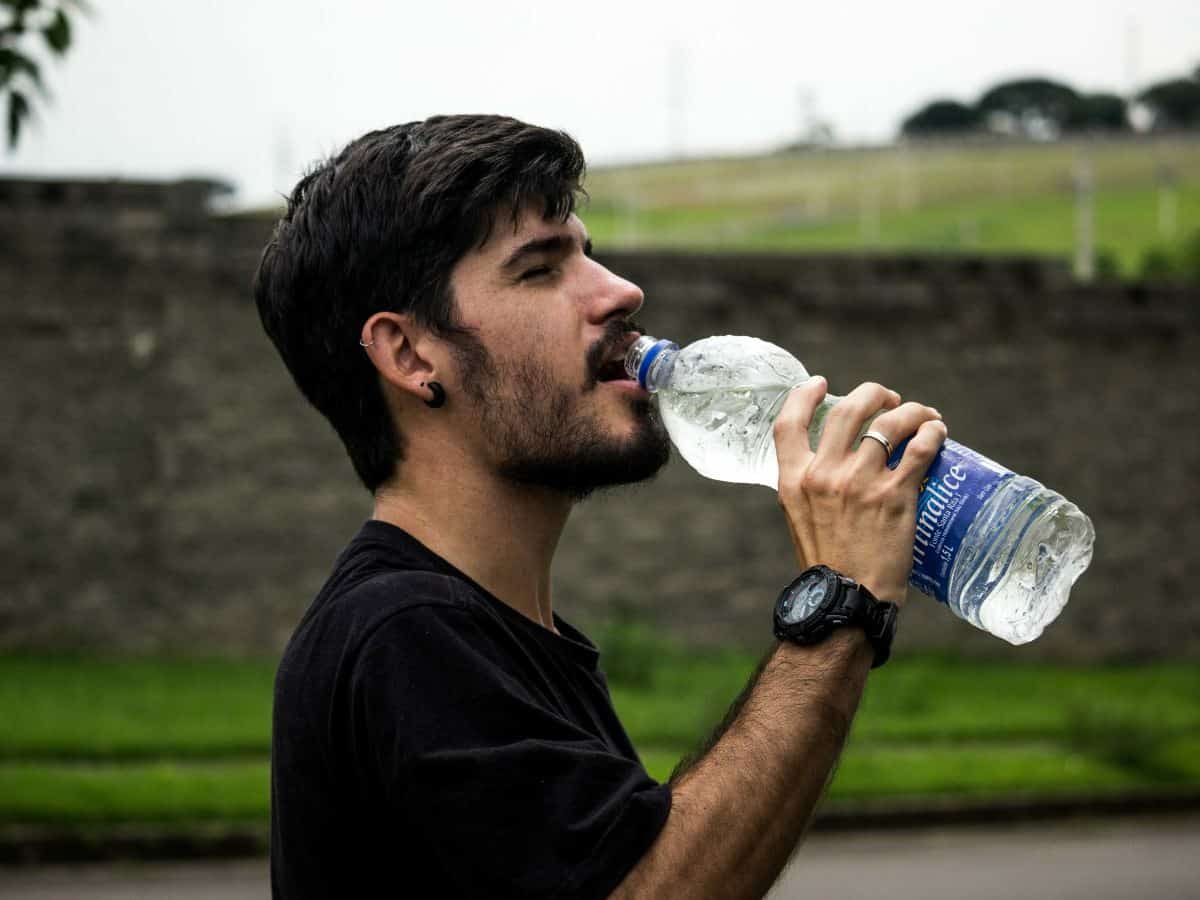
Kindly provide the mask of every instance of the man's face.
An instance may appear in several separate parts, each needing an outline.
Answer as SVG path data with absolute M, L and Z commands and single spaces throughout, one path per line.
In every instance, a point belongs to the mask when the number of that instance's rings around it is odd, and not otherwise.
M 497 473 L 515 483 L 544 486 L 579 500 L 601 487 L 646 480 L 659 471 L 669 458 L 668 437 L 647 395 L 618 365 L 635 334 L 630 319 L 642 305 L 642 291 L 590 259 L 590 243 L 582 222 L 573 215 L 564 223 L 544 221 L 537 213 L 525 212 L 514 229 L 508 216 L 500 214 L 487 244 L 460 259 L 450 279 L 460 321 L 475 333 L 452 338 L 460 384 L 488 461 Z

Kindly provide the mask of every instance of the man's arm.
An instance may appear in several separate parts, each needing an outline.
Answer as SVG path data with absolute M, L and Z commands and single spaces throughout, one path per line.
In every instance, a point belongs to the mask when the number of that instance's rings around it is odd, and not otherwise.
M 807 826 L 847 736 L 874 654 L 862 631 L 846 627 L 813 648 L 781 643 L 770 653 L 716 739 L 696 763 L 673 779 L 672 811 L 658 838 L 613 894 L 613 898 L 680 897 L 756 898 L 764 895 L 777 878 Z M 823 380 L 815 379 L 794 390 L 774 428 L 780 468 L 780 503 L 784 510 L 800 567 L 823 563 L 864 584 L 879 599 L 902 604 L 911 561 L 917 495 L 921 478 L 947 434 L 935 411 L 917 404 L 899 404 L 899 396 L 877 385 L 862 385 L 831 411 L 818 451 L 808 449 L 807 426 L 826 389 Z M 853 449 L 863 425 L 882 409 L 888 410 L 871 424 L 896 443 L 913 436 L 896 470 L 887 470 L 882 449 L 875 444 Z

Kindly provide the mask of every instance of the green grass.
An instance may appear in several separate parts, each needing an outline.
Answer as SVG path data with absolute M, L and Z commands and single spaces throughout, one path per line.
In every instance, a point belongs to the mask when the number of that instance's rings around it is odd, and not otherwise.
M 1050 794 L 1104 791 L 1143 786 L 1147 783 L 1138 774 L 1080 752 L 1051 744 L 981 745 L 913 745 L 885 746 L 854 743 L 845 755 L 829 792 L 832 799 L 866 799 L 895 796 L 960 794 L 1002 796 L 1014 793 Z
M 34 824 L 151 821 L 156 822 L 258 820 L 269 815 L 269 763 L 260 759 L 254 762 L 97 764 L 0 763 L 0 821 Z
M 864 231 L 861 221 L 849 217 L 808 223 L 765 212 L 751 214 L 743 210 L 649 210 L 637 216 L 636 245 L 719 251 L 907 251 L 1029 253 L 1070 257 L 1074 253 L 1075 213 L 1074 199 L 1067 191 L 1027 197 L 967 199 L 881 215 L 876 229 Z M 1165 245 L 1157 231 L 1158 195 L 1154 187 L 1123 187 L 1098 190 L 1095 200 L 1095 228 L 1097 249 L 1111 254 L 1122 272 L 1135 275 L 1147 250 Z M 628 221 L 621 213 L 601 207 L 583 212 L 594 241 L 628 247 Z M 1200 228 L 1200 182 L 1182 185 L 1178 193 L 1177 234 Z
M 0 751 L 0 759 L 130 759 L 159 757 L 216 758 L 269 753 L 273 661 L 108 659 L 0 656 Z
M 926 655 L 895 659 L 871 679 L 854 731 L 858 739 L 874 741 L 929 742 L 1032 740 L 1072 741 L 1086 735 L 1145 733 L 1166 736 L 1200 733 L 1200 665 L 1189 663 L 1089 666 L 961 660 Z M 613 685 L 614 703 L 631 733 L 648 745 L 687 745 L 708 733 L 751 672 L 755 661 L 751 656 L 728 654 L 717 657 L 679 657 L 657 671 L 649 684 L 637 687 Z
M 1111 256 L 1124 274 L 1136 274 L 1148 249 L 1174 245 L 1200 228 L 1200 139 L 1164 141 L 1066 142 L 1059 144 L 1003 146 L 938 146 L 764 156 L 597 170 L 587 180 L 592 200 L 582 214 L 598 246 L 669 247 L 703 250 L 874 251 L 910 250 L 944 252 L 1032 253 L 1069 257 L 1073 253 L 1076 215 L 1073 182 L 1077 158 L 1089 159 L 1095 188 L 1095 247 Z M 1174 210 L 1160 222 L 1163 174 L 1169 171 Z
M 1165 172 L 1175 184 L 1200 181 L 1200 137 L 1160 140 L 1072 141 L 1038 144 L 958 144 L 916 145 L 867 150 L 837 149 L 813 153 L 793 153 L 592 169 L 586 183 L 594 205 L 621 210 L 738 210 L 749 213 L 786 213 L 810 219 L 857 217 L 866 205 L 874 205 L 883 213 L 988 198 L 1021 198 L 1070 191 L 1080 158 L 1087 160 L 1095 188 L 1158 187 Z
M 1189 755 L 1200 743 L 1200 663 L 1071 666 L 1062 664 L 977 661 L 921 655 L 895 659 L 872 678 L 855 724 L 852 741 L 834 787 L 834 796 L 860 793 L 932 793 L 1021 789 L 1030 791 L 1100 789 L 1164 783 L 1200 784 L 1200 753 Z M 756 661 L 748 655 L 691 656 L 666 650 L 668 660 L 643 685 L 613 685 L 614 702 L 652 774 L 661 779 L 669 775 L 679 758 L 711 732 L 750 674 Z M 907 762 L 877 781 L 856 776 L 873 759 L 885 760 L 895 754 Z
M 831 798 L 860 800 L 901 796 L 930 796 L 961 795 L 984 796 L 1073 794 L 1200 784 L 1200 739 L 1189 737 L 1157 744 L 1132 765 L 1086 747 L 1052 742 L 917 743 L 913 744 L 875 743 L 854 738 L 845 752 L 830 791 Z M 684 754 L 652 747 L 640 754 L 649 774 L 661 781 L 668 778 Z
M 1048 794 L 1200 785 L 1200 662 L 1097 666 L 964 660 L 930 655 L 899 657 L 873 676 L 850 743 L 831 790 L 832 798 L 855 801 L 899 796 Z M 272 663 L 265 661 L 106 659 L 0 656 L 0 823 L 63 823 L 260 821 L 267 815 Z M 615 703 L 651 774 L 661 780 L 708 734 L 745 683 L 757 660 L 743 652 L 697 653 L 658 643 L 645 630 L 602 632 Z

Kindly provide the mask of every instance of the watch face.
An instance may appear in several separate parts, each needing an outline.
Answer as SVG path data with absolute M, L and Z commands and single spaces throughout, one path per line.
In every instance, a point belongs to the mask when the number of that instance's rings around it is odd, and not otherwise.
M 780 619 L 785 623 L 791 625 L 797 624 L 810 617 L 820 609 L 830 592 L 830 585 L 827 579 L 816 573 L 812 573 L 792 590 L 780 607 Z

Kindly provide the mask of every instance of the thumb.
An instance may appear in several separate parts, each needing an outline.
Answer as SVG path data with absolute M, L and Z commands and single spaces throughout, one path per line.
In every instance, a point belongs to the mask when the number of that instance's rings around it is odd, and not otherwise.
M 787 461 L 788 465 L 805 464 L 812 454 L 808 439 L 808 431 L 816 410 L 827 393 L 827 381 L 821 376 L 814 376 L 791 389 L 774 424 L 774 435 L 777 455 L 781 469 Z

